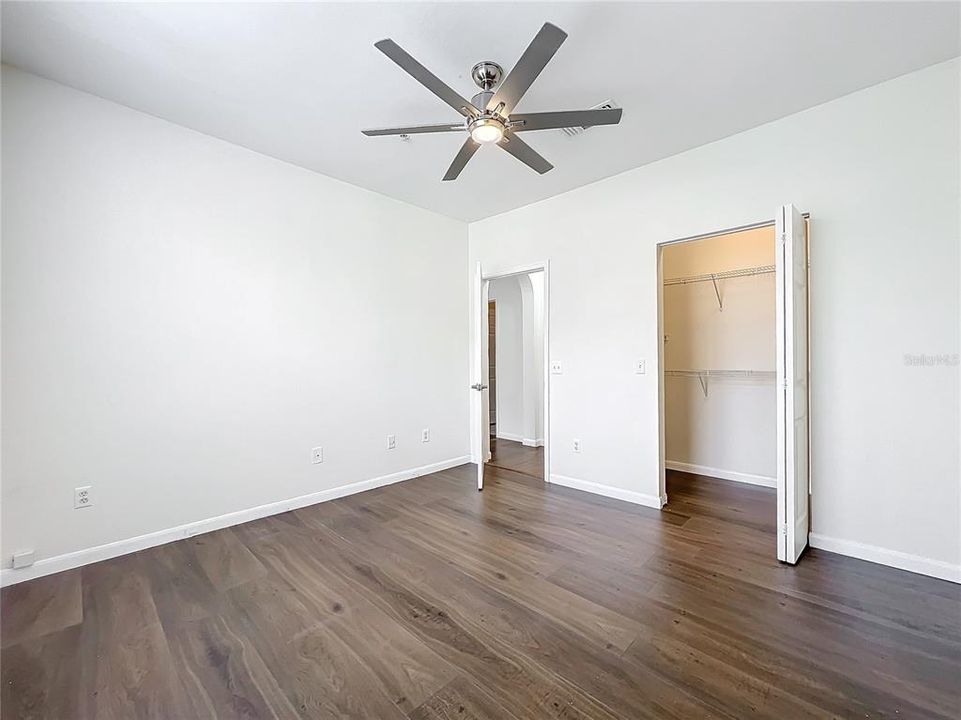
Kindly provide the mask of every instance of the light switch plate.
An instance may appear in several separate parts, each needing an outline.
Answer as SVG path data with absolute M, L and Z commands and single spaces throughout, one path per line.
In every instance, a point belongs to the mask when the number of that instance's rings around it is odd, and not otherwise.
M 642 375 L 646 374 L 646 359 L 638 359 L 635 364 L 635 373 Z

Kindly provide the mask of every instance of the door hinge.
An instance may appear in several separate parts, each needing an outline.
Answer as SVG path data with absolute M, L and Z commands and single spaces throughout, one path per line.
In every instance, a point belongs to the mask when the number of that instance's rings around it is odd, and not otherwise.
M 781 536 L 785 536 L 786 537 L 788 533 L 788 528 L 787 524 L 782 523 L 779 527 L 779 532 Z

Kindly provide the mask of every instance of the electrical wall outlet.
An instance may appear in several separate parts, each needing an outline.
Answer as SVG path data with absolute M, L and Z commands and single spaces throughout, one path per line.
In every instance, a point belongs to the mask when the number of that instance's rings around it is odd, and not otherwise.
M 430 441 L 430 429 L 425 427 L 422 431 L 421 440 L 424 444 Z
M 635 373 L 642 375 L 646 374 L 646 359 L 640 359 L 635 362 Z
M 387 449 L 392 450 L 396 448 L 396 436 L 390 433 L 387 437 Z
M 312 448 L 311 455 L 311 463 L 316 464 L 323 463 L 324 459 L 323 451 L 323 447 L 316 447 Z
M 88 507 L 92 505 L 92 486 L 83 486 L 81 487 L 76 487 L 74 493 L 74 508 L 77 509 Z
M 12 557 L 12 568 L 17 569 L 33 566 L 35 553 L 32 549 L 27 551 L 22 551 L 14 553 Z
M 573 452 L 577 453 L 581 453 L 581 439 L 574 438 L 572 444 L 572 448 Z
M 563 370 L 562 362 L 557 360 L 551 361 L 550 366 L 550 370 L 551 374 L 562 374 Z

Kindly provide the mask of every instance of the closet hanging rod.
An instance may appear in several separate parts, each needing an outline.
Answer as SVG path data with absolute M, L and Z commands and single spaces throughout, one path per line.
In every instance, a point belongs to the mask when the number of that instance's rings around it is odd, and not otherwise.
M 664 279 L 662 283 L 666 286 L 719 280 L 728 278 L 745 277 L 774 273 L 775 269 L 775 265 L 768 265 L 705 274 L 699 275 Z

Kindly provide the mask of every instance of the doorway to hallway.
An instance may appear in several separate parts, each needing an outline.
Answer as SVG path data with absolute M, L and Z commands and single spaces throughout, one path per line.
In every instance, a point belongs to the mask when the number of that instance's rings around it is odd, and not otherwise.
M 478 408 L 482 431 L 478 440 L 482 460 L 479 466 L 479 488 L 483 487 L 481 479 L 484 466 L 516 472 L 541 480 L 547 479 L 547 404 L 548 398 L 546 363 L 547 322 L 546 291 L 546 265 L 487 277 L 478 272 L 476 302 L 481 311 L 481 326 L 476 337 L 479 352 L 475 355 L 476 376 L 484 379 L 471 387 L 480 390 Z
M 511 470 L 543 479 L 543 272 L 532 272 L 490 279 L 488 289 L 488 374 L 490 429 L 490 466 Z

